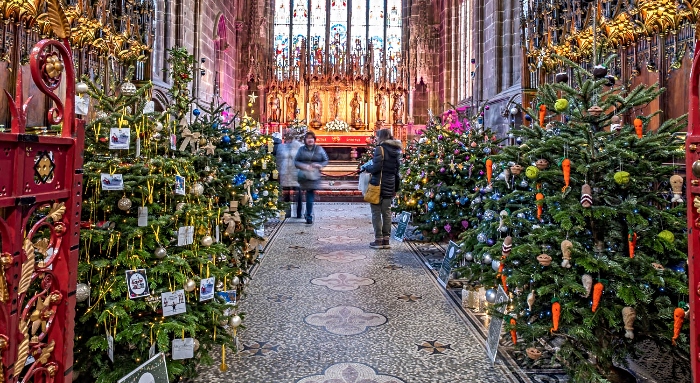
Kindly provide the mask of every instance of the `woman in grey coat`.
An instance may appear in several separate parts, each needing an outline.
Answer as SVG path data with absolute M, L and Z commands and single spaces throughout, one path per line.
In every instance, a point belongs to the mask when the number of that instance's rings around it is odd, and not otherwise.
M 284 136 L 284 143 L 278 146 L 276 155 L 277 167 L 279 171 L 280 186 L 283 188 L 283 198 L 284 202 L 290 202 L 293 197 L 296 204 L 296 218 L 301 218 L 301 213 L 302 209 L 301 202 L 301 194 L 298 179 L 298 171 L 295 165 L 295 160 L 298 150 L 302 145 L 301 141 L 296 140 L 292 132 L 287 129 Z M 289 211 L 288 215 L 291 217 L 293 212 Z
M 307 224 L 313 224 L 313 206 L 315 194 L 315 190 L 319 189 L 321 174 L 320 170 L 328 164 L 328 157 L 324 149 L 316 144 L 316 135 L 312 132 L 307 132 L 304 137 L 304 145 L 299 149 L 295 158 L 295 165 L 298 170 L 299 168 L 298 177 L 300 188 L 306 192 L 306 212 L 305 216 Z

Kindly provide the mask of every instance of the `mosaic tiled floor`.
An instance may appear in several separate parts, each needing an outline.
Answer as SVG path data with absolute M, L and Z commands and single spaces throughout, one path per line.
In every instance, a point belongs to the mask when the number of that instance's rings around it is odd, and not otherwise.
M 373 238 L 368 204 L 324 203 L 316 205 L 314 225 L 306 225 L 302 219 L 287 219 L 271 238 L 260 264 L 255 268 L 239 308 L 246 314 L 244 328 L 239 333 L 241 349 L 237 354 L 227 353 L 228 372 L 219 372 L 218 364 L 202 368 L 196 382 L 267 383 L 442 383 L 448 382 L 529 383 L 530 379 L 516 368 L 512 358 L 498 358 L 493 367 L 487 359 L 482 339 L 477 335 L 477 330 L 438 284 L 412 249 L 405 244 L 392 241 L 392 250 L 375 250 L 368 246 Z

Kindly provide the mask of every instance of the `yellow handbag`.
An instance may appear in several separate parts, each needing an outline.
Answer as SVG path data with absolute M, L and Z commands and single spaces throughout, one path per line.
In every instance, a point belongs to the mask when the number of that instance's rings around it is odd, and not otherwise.
M 370 183 L 364 196 L 364 201 L 368 202 L 372 204 L 379 204 L 380 201 L 381 183 L 383 171 L 383 159 L 382 161 L 382 170 L 380 173 L 379 181 L 379 185 L 373 185 Z M 384 151 L 382 147 L 380 147 L 382 154 L 382 158 L 384 158 Z

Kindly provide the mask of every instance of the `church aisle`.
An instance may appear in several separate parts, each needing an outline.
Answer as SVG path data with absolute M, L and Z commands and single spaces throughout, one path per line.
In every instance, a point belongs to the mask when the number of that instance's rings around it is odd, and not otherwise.
M 522 374 L 510 372 L 499 360 L 491 367 L 482 344 L 418 259 L 406 245 L 393 241 L 391 250 L 374 250 L 367 245 L 373 238 L 368 204 L 332 203 L 316 203 L 314 225 L 306 225 L 302 219 L 287 219 L 268 247 L 246 290 L 247 295 L 241 302 L 240 312 L 245 313 L 244 329 L 238 331 L 242 350 L 234 355 L 227 353 L 228 372 L 219 372 L 220 356 L 216 352 L 216 366 L 203 367 L 198 382 L 310 383 L 316 382 L 358 383 L 528 382 Z

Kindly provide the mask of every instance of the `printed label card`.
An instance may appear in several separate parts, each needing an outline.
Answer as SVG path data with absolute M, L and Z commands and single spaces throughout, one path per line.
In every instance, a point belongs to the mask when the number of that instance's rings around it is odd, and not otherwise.
M 148 101 L 144 106 L 143 110 L 143 114 L 149 114 L 154 113 L 155 109 L 154 101 L 150 100 L 152 101 Z
M 175 134 L 171 134 L 170 139 L 170 149 L 172 150 L 176 150 L 177 148 L 177 137 Z
M 122 174 L 117 174 L 101 173 L 101 184 L 102 190 L 114 191 L 115 190 L 123 190 L 124 188 Z
M 89 108 L 90 98 L 87 96 L 80 96 L 76 95 L 75 98 L 75 114 L 82 115 L 87 115 L 89 112 Z
M 237 290 L 230 290 L 226 291 L 222 291 L 216 292 L 217 297 L 218 297 L 223 300 L 226 304 L 235 305 L 237 304 Z
M 161 296 L 163 312 L 163 316 L 170 316 L 185 313 L 186 311 L 186 304 L 184 290 L 183 289 L 172 292 L 163 292 Z
M 146 227 L 148 224 L 148 207 L 142 206 L 138 208 L 138 221 L 137 223 L 138 227 Z
M 114 338 L 109 334 L 107 334 L 108 350 L 108 356 L 111 361 L 114 362 Z
M 135 270 L 126 270 L 126 279 L 128 291 L 128 298 L 133 299 L 148 296 L 150 295 L 149 287 L 145 268 Z
M 186 187 L 185 189 L 186 184 L 185 177 L 176 174 L 175 179 L 175 192 L 174 190 L 175 195 L 185 195 L 186 193 Z
M 110 128 L 109 149 L 126 150 L 124 149 L 129 150 L 130 136 L 130 129 L 126 128 L 125 129 L 117 128 Z
M 189 359 L 194 357 L 194 338 L 185 338 L 183 339 L 174 339 L 172 343 L 172 359 L 175 360 Z
M 200 302 L 208 300 L 213 299 L 214 295 L 215 276 L 210 278 L 205 278 L 201 280 L 200 285 L 200 295 L 199 300 Z
M 194 240 L 194 226 L 186 226 L 178 228 L 178 246 L 184 246 L 193 244 Z

